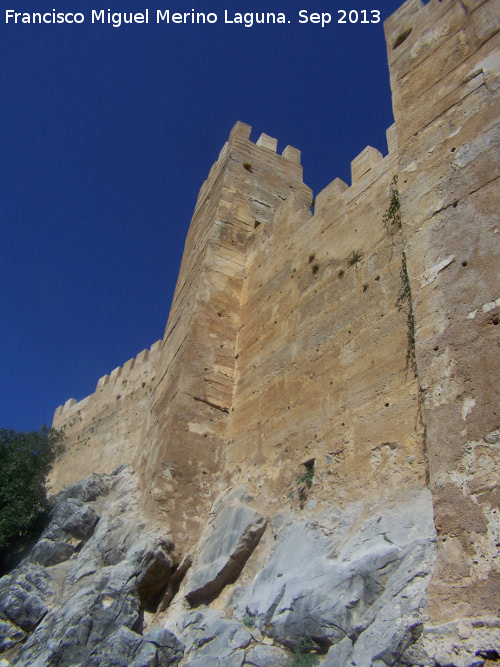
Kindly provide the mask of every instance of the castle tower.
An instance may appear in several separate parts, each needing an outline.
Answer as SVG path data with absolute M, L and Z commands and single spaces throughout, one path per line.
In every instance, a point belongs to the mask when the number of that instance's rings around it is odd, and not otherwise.
M 425 414 L 430 481 L 439 540 L 439 558 L 429 594 L 433 621 L 444 621 L 461 616 L 495 616 L 500 606 L 499 531 L 498 514 L 499 490 L 498 449 L 500 442 L 500 350 L 499 327 L 500 285 L 498 269 L 499 245 L 498 179 L 500 174 L 500 3 L 481 0 L 433 0 L 425 7 L 420 0 L 409 0 L 385 23 L 394 112 L 399 140 L 399 182 L 403 228 L 406 244 L 407 268 L 413 301 L 417 365 Z
M 142 441 L 155 444 L 140 450 L 134 465 L 142 477 L 149 508 L 168 516 L 178 544 L 183 545 L 183 536 L 190 540 L 203 527 L 208 509 L 218 492 L 218 475 L 222 473 L 227 424 L 232 402 L 238 333 L 241 326 L 240 306 L 246 273 L 247 253 L 256 230 L 260 228 L 267 234 L 272 234 L 274 212 L 286 200 L 293 195 L 303 208 L 310 209 L 313 193 L 303 184 L 299 150 L 287 146 L 281 155 L 276 154 L 277 140 L 263 134 L 255 144 L 249 141 L 250 126 L 237 122 L 200 192 L 187 239 L 179 277 L 156 371 L 156 379 L 151 396 Z

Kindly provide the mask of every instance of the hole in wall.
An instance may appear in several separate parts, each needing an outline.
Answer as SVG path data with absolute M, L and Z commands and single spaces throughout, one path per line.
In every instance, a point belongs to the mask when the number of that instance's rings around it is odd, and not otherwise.
M 395 40 L 393 44 L 393 50 L 397 48 L 399 46 L 408 38 L 412 31 L 412 30 L 411 26 L 410 28 L 401 33 L 400 34 Z

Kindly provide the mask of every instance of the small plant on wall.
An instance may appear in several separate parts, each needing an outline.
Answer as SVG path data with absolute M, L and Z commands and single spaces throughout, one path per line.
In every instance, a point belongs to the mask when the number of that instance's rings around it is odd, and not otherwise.
M 354 252 L 353 250 L 347 261 L 348 266 L 353 266 L 360 262 L 364 255 L 363 251 L 361 250 L 355 250 Z
M 389 206 L 383 217 L 384 226 L 392 241 L 395 234 L 402 229 L 400 201 L 398 187 L 398 176 L 397 174 L 393 176 L 390 187 L 390 201 Z
M 298 495 L 301 509 L 307 500 L 308 496 L 308 492 L 312 485 L 314 477 L 314 458 L 302 464 L 305 468 L 304 472 L 296 475 L 296 482 L 298 490 Z

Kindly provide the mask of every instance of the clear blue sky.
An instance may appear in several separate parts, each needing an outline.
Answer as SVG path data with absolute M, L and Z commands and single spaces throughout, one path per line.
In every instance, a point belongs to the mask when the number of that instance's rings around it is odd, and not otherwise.
M 112 6 L 86 0 L 7 0 L 4 7 L 20 12 L 83 12 L 86 21 L 79 25 L 5 24 L 5 8 L 0 15 L 1 94 L 0 121 L 3 167 L 0 182 L 0 427 L 27 430 L 51 423 L 55 408 L 72 396 L 78 400 L 93 392 L 98 379 L 163 336 L 190 219 L 199 189 L 236 120 L 253 125 L 252 141 L 264 132 L 277 138 L 279 152 L 288 144 L 301 148 L 305 182 L 317 192 L 338 176 L 350 183 L 350 162 L 368 143 L 386 154 L 385 129 L 393 123 L 383 24 L 337 24 L 338 10 L 380 10 L 382 21 L 402 4 L 399 0 L 319 0 L 305 4 L 295 0 L 228 2 L 202 0 L 167 4 L 122 0 Z M 156 25 L 156 10 L 191 11 L 218 13 L 218 23 L 210 25 Z M 224 23 L 224 8 L 230 12 L 284 11 L 289 24 L 242 26 Z M 114 26 L 91 23 L 91 9 L 150 13 L 150 24 Z M 332 13 L 333 22 L 328 26 L 298 23 L 300 9 Z

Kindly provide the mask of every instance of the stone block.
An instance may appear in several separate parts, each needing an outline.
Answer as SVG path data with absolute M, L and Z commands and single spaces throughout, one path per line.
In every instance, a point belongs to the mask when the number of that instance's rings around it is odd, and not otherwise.
M 122 367 L 116 367 L 110 374 L 110 382 L 116 382 L 117 379 L 121 376 L 122 372 Z
M 347 184 L 339 178 L 337 178 L 316 195 L 315 202 L 315 214 L 320 214 L 331 205 L 333 205 L 336 201 L 348 188 Z
M 129 360 L 123 365 L 123 374 L 127 374 L 128 373 L 134 368 L 136 360 L 134 358 Z
M 301 151 L 298 149 L 289 145 L 287 145 L 282 153 L 283 157 L 297 164 L 300 164 L 301 158 Z
M 274 152 L 276 152 L 277 148 L 277 139 L 274 138 L 264 133 L 262 133 L 256 143 L 257 146 L 265 148 Z
M 382 153 L 376 149 L 368 145 L 351 163 L 351 169 L 352 185 L 359 181 L 379 162 L 383 159 Z
M 148 349 L 144 349 L 143 351 L 138 354 L 136 358 L 136 362 L 140 364 L 148 360 L 149 358 L 149 351 Z
M 392 124 L 386 131 L 386 135 L 388 150 L 389 154 L 396 153 L 398 150 L 398 138 L 396 124 Z
M 247 124 L 240 121 L 237 121 L 230 132 L 229 141 L 230 142 L 235 139 L 239 139 L 248 140 L 250 136 L 251 130 L 251 126 Z

